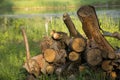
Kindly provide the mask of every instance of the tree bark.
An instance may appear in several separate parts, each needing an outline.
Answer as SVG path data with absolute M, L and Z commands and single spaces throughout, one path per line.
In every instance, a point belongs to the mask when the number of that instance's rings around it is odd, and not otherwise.
M 113 48 L 104 37 L 100 31 L 100 28 L 97 16 L 95 10 L 93 6 L 82 6 L 77 12 L 77 14 L 79 18 L 82 23 L 82 27 L 85 33 L 89 40 L 90 39 L 94 39 L 96 43 L 97 43 L 99 48 L 104 52 L 103 56 L 104 58 L 115 59 L 115 53 Z
M 23 66 L 30 74 L 34 74 L 36 77 L 39 76 L 40 72 L 43 72 L 41 73 L 46 74 L 46 66 L 49 65 L 45 60 L 42 54 L 35 56 L 28 60 L 28 62 L 27 60 Z
M 25 30 L 22 28 L 22 33 L 25 45 L 26 49 L 26 60 L 29 60 L 30 59 L 30 55 L 29 46 L 26 34 Z
M 63 16 L 63 20 L 67 27 L 70 33 L 70 36 L 73 37 L 78 37 L 78 36 L 83 38 L 83 36 L 76 30 L 75 26 L 70 17 L 68 13 L 64 13 Z
M 51 39 L 53 38 L 48 37 L 44 37 L 40 44 L 40 48 L 43 54 L 45 50 L 49 48 L 50 48 L 50 46 L 55 42 Z

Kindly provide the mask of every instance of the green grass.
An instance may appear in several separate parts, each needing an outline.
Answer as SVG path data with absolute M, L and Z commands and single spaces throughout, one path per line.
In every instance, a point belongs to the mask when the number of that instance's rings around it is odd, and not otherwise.
M 45 19 L 36 17 L 32 18 L 17 18 L 0 18 L 0 80 L 24 80 L 26 75 L 22 73 L 26 73 L 23 69 L 22 71 L 22 66 L 25 60 L 25 48 L 21 32 L 21 27 L 24 27 L 26 31 L 29 43 L 31 55 L 34 56 L 41 53 L 39 46 L 40 41 L 44 35 L 46 35 L 45 29 L 44 24 L 45 26 Z M 118 22 L 114 21 L 112 18 L 108 17 L 107 18 L 106 14 L 104 18 L 100 18 L 101 26 L 103 29 L 111 32 L 118 31 L 118 26 L 119 26 Z M 61 17 L 59 18 L 53 18 L 52 22 L 50 23 L 49 24 L 49 32 L 53 29 L 57 30 L 58 31 L 63 31 L 67 33 L 68 33 L 68 31 Z M 78 31 L 83 35 L 84 35 L 84 32 L 82 30 L 81 24 L 78 18 L 71 16 L 74 23 Z M 118 46 L 120 47 L 120 40 L 119 40 L 112 38 L 107 38 L 107 39 L 113 47 Z M 84 72 L 87 73 L 91 76 L 91 80 L 96 79 L 94 80 L 98 80 L 101 76 L 100 74 L 95 74 L 89 71 Z M 53 74 L 51 77 L 44 75 L 40 76 L 40 80 L 41 80 L 41 77 L 42 77 L 42 80 L 55 80 L 56 77 Z M 78 80 L 85 80 L 84 77 L 84 73 L 81 73 L 79 77 L 78 76 Z
M 102 1 L 98 0 L 86 0 L 88 1 L 80 0 L 9 0 L 9 2 L 12 2 L 10 3 L 14 5 L 12 6 L 19 7 L 34 7 L 41 6 L 45 6 L 49 7 L 50 6 L 55 6 L 53 7 L 57 6 L 56 7 L 60 6 L 58 7 L 63 6 L 68 6 L 75 5 L 73 6 L 78 5 L 86 4 L 99 3 L 97 2 L 101 3 L 105 3 L 109 1 L 113 1 L 111 0 L 107 0 L 103 1 L 103 0 Z M 7 1 L 6 2 L 7 4 Z

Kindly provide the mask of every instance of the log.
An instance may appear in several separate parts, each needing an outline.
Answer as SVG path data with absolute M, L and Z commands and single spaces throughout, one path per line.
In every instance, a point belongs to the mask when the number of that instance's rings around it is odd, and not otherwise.
M 34 56 L 32 59 L 34 59 L 38 64 L 40 68 L 40 72 L 43 72 L 41 73 L 46 74 L 46 68 L 49 64 L 49 63 L 45 61 L 43 54 L 39 54 L 41 55 Z
M 46 68 L 47 75 L 48 74 L 53 74 L 55 69 L 55 66 L 51 65 L 48 65 Z
M 58 40 L 68 37 L 67 33 L 63 32 L 60 32 L 53 30 L 52 29 L 51 34 L 52 38 L 56 40 Z
M 86 43 L 84 39 L 82 38 L 75 38 L 71 39 L 71 40 L 69 44 L 70 48 L 74 51 L 79 52 L 85 51 L 84 50 L 86 46 Z
M 40 48 L 43 54 L 45 50 L 49 48 L 50 48 L 50 46 L 55 42 L 51 39 L 53 38 L 48 37 L 44 37 L 40 44 Z
M 106 71 L 106 72 L 114 70 L 113 69 L 113 65 L 111 65 L 112 61 L 110 60 L 107 60 L 103 61 L 101 65 L 102 69 Z
M 114 71 L 110 72 L 110 74 L 111 80 L 116 80 L 117 76 L 116 72 Z
M 67 45 L 67 47 L 69 47 L 73 50 L 77 52 L 81 52 L 84 51 L 85 47 L 86 47 L 86 43 L 84 39 L 79 37 L 75 38 L 72 38 L 68 37 L 68 35 L 66 33 L 62 32 L 52 32 L 53 38 L 58 41 L 59 40 L 58 44 L 60 42 L 62 44 L 63 44 L 63 46 Z M 56 38 L 54 35 L 54 34 L 57 36 Z M 66 47 L 62 47 L 64 48 Z M 58 36 L 59 36 L 59 37 L 58 38 Z M 55 46 L 55 45 L 54 44 L 54 46 Z M 59 46 L 60 48 L 60 45 Z M 61 45 L 61 46 L 62 46 L 62 45 Z
M 46 49 L 44 53 L 44 57 L 46 61 L 51 63 L 52 62 L 61 62 L 61 59 L 63 62 L 63 57 L 64 59 L 66 55 L 66 51 L 64 50 L 60 50 L 59 52 L 53 49 Z
M 86 54 L 86 60 L 89 65 L 94 66 L 99 65 L 102 61 L 102 57 L 101 53 L 103 53 L 98 49 L 91 49 L 87 51 Z
M 51 48 L 57 51 L 59 51 L 61 49 L 65 49 L 66 48 L 66 44 L 65 41 L 61 40 L 54 40 L 53 43 L 49 48 Z
M 68 33 L 62 32 L 60 32 L 53 30 L 52 29 L 51 34 L 52 38 L 57 41 L 61 42 L 62 44 L 65 43 L 63 44 L 68 45 L 70 40 L 70 37 L 66 34 Z
M 80 54 L 76 52 L 73 51 L 69 53 L 69 60 L 72 61 L 76 61 L 80 58 Z
M 44 53 L 44 57 L 46 61 L 51 62 L 53 62 L 54 61 L 57 56 L 58 58 L 58 55 L 56 54 L 58 54 L 55 50 L 51 49 L 46 49 Z
M 34 74 L 35 76 L 39 76 L 40 72 L 43 72 L 41 73 L 46 74 L 46 67 L 48 64 L 43 57 L 43 55 L 41 54 L 36 56 L 35 56 L 30 59 L 26 62 L 25 63 L 23 66 L 30 74 Z
M 104 53 L 105 54 L 102 54 L 104 58 L 115 59 L 115 53 L 113 48 L 104 37 L 100 31 L 100 28 L 97 16 L 95 10 L 96 9 L 92 6 L 82 6 L 77 12 L 77 14 L 79 18 L 82 23 L 82 27 L 85 33 L 89 40 L 90 39 L 94 39 L 96 43 L 97 43 L 99 47 Z
M 86 66 L 80 65 L 79 67 L 79 71 L 81 72 L 85 72 L 83 71 L 87 70 Z
M 36 60 L 32 59 L 30 59 L 24 63 L 23 68 L 25 68 L 26 69 L 28 73 L 32 74 L 37 77 L 38 75 L 39 77 L 40 72 L 40 68 L 38 62 L 37 64 Z
M 78 36 L 83 38 L 83 36 L 76 30 L 75 26 L 70 17 L 68 13 L 64 13 L 63 16 L 63 20 L 66 25 L 66 26 L 68 29 L 70 33 L 70 36 L 73 37 L 78 37 Z

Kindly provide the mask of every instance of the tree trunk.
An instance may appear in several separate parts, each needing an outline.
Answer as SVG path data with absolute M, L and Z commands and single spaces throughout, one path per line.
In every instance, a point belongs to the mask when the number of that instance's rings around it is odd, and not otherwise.
M 85 33 L 89 40 L 90 39 L 94 39 L 96 43 L 97 43 L 99 48 L 105 53 L 103 54 L 102 54 L 104 58 L 115 59 L 115 53 L 113 48 L 107 41 L 103 36 L 100 31 L 100 28 L 97 16 L 95 10 L 93 6 L 82 6 L 77 12 L 78 16 L 82 23 L 82 27 Z

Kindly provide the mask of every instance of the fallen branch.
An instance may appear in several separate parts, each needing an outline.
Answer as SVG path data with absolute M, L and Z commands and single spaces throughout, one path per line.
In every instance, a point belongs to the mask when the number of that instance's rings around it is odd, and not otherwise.
M 117 39 L 120 40 L 120 33 L 118 32 L 114 32 L 112 33 L 107 31 L 103 31 L 103 35 L 108 37 L 112 37 Z

